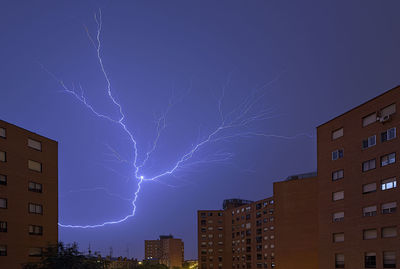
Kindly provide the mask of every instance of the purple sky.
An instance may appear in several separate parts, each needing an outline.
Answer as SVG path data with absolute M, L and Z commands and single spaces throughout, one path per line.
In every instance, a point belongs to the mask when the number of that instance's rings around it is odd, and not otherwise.
M 117 118 L 118 112 L 106 95 L 106 84 L 97 61 L 96 52 L 86 34 L 85 25 L 93 36 L 97 30 L 93 15 L 100 7 L 103 15 L 102 48 L 103 61 L 112 83 L 112 88 L 126 115 L 125 123 L 135 136 L 142 153 L 149 149 L 155 134 L 155 118 L 166 109 L 173 92 L 176 100 L 182 97 L 168 114 L 166 127 L 159 141 L 158 147 L 142 173 L 148 178 L 172 167 L 180 157 L 219 125 L 218 99 L 225 85 L 223 112 L 228 113 L 250 95 L 252 90 L 271 81 L 254 109 L 273 108 L 274 118 L 251 124 L 250 129 L 264 133 L 290 137 L 306 133 L 315 135 L 315 127 L 337 115 L 399 84 L 400 40 L 399 1 L 260 1 L 213 0 L 183 1 L 17 1 L 5 0 L 0 4 L 1 62 L 0 118 L 9 122 L 59 141 L 59 217 L 62 224 L 95 224 L 122 218 L 132 212 L 130 202 L 107 193 L 130 199 L 136 190 L 137 182 L 133 175 L 132 166 L 116 162 L 107 146 L 112 147 L 128 160 L 132 160 L 132 145 L 127 136 L 118 126 L 96 117 L 70 94 L 63 93 L 59 84 L 42 68 L 41 64 L 68 85 L 81 84 L 90 103 L 100 112 Z M 259 137 L 236 138 L 208 144 L 195 154 L 188 164 L 171 176 L 162 177 L 159 182 L 144 182 L 138 199 L 136 215 L 123 223 L 94 229 L 59 228 L 60 240 L 67 242 L 77 241 L 84 251 L 90 243 L 93 249 L 107 254 L 111 245 L 115 255 L 127 255 L 142 258 L 144 254 L 144 240 L 170 233 L 185 241 L 185 258 L 197 258 L 196 210 L 201 209 L 220 209 L 223 199 L 235 197 L 258 200 L 272 195 L 272 183 L 293 174 L 316 170 L 316 139 L 301 135 L 294 139 Z M 222 154 L 232 154 L 229 160 L 217 163 L 195 164 Z

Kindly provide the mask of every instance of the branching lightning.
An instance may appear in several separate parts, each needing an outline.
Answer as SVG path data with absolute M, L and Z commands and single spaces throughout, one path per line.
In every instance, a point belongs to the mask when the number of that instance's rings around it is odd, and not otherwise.
M 163 131 L 166 127 L 166 118 L 168 113 L 174 104 L 171 100 L 167 109 L 156 121 L 156 134 L 150 148 L 147 152 L 140 154 L 138 142 L 135 138 L 135 133 L 129 130 L 125 122 L 125 117 L 124 110 L 121 104 L 114 96 L 110 79 L 103 63 L 101 38 L 102 26 L 102 14 L 100 9 L 94 17 L 97 27 L 96 36 L 93 38 L 85 26 L 88 37 L 96 51 L 97 61 L 106 83 L 106 92 L 109 99 L 117 109 L 119 115 L 117 119 L 110 116 L 99 112 L 89 103 L 84 94 L 84 91 L 81 85 L 77 85 L 68 86 L 61 80 L 48 70 L 42 66 L 43 69 L 47 72 L 60 84 L 63 91 L 73 97 L 89 110 L 93 115 L 101 119 L 111 122 L 121 128 L 129 139 L 132 148 L 133 156 L 133 161 L 129 161 L 122 158 L 118 152 L 108 145 L 108 148 L 117 161 L 127 163 L 133 167 L 133 178 L 137 183 L 137 188 L 133 195 L 132 199 L 129 199 L 132 205 L 132 212 L 119 220 L 107 221 L 99 224 L 87 225 L 72 225 L 59 223 L 59 227 L 72 228 L 96 228 L 108 225 L 121 223 L 134 216 L 137 208 L 136 204 L 144 182 L 157 181 L 164 177 L 173 175 L 180 169 L 194 165 L 205 163 L 226 161 L 232 158 L 233 154 L 228 152 L 218 152 L 202 160 L 191 160 L 194 155 L 201 149 L 212 143 L 229 140 L 237 137 L 245 138 L 257 136 L 272 137 L 286 139 L 295 139 L 301 136 L 311 136 L 307 134 L 301 134 L 291 137 L 263 133 L 249 130 L 248 126 L 255 122 L 262 121 L 276 117 L 273 109 L 263 109 L 253 113 L 255 106 L 265 94 L 265 89 L 278 78 L 269 82 L 255 90 L 240 104 L 233 110 L 226 114 L 224 113 L 223 109 L 225 94 L 225 87 L 223 88 L 221 96 L 218 100 L 218 110 L 220 121 L 218 125 L 201 139 L 200 139 L 186 152 L 179 158 L 175 162 L 170 168 L 158 174 L 148 177 L 142 176 L 141 171 L 156 150 L 160 138 Z M 114 196 L 116 195 L 102 188 L 95 188 L 93 189 L 83 189 L 78 191 L 103 190 L 109 195 Z

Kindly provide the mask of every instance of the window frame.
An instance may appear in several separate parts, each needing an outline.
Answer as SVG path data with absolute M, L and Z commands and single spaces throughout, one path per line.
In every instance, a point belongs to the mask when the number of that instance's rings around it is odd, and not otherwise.
M 5 139 L 7 138 L 7 129 L 3 127 L 0 127 L 0 138 Z
M 384 167 L 389 165 L 392 164 L 396 163 L 396 152 L 391 152 L 393 153 L 386 154 L 380 157 L 380 161 L 381 167 Z M 387 163 L 383 164 L 383 159 L 386 158 L 387 158 Z M 394 161 L 390 162 L 391 160 L 391 155 L 394 155 Z

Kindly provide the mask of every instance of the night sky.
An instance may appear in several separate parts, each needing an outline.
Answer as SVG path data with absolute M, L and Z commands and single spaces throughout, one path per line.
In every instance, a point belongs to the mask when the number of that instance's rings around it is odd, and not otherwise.
M 253 200 L 263 199 L 272 195 L 272 183 L 293 174 L 316 171 L 316 148 L 315 127 L 400 83 L 400 38 L 399 1 L 297 1 L 269 0 L 239 1 L 189 0 L 139 1 L 26 1 L 2 0 L 0 4 L 0 101 L 0 118 L 59 142 L 59 221 L 64 224 L 91 225 L 119 219 L 132 213 L 131 199 L 137 187 L 132 165 L 133 149 L 128 136 L 119 126 L 97 117 L 73 96 L 65 92 L 49 71 L 68 86 L 81 85 L 88 102 L 100 112 L 117 119 L 118 111 L 107 96 L 106 83 L 96 57 L 96 52 L 85 29 L 94 37 L 96 33 L 94 15 L 100 8 L 102 13 L 102 58 L 112 84 L 113 94 L 124 109 L 126 125 L 135 136 L 141 156 L 150 149 L 156 134 L 156 120 L 168 109 L 169 100 L 175 101 L 166 118 L 166 127 L 162 133 L 156 150 L 140 174 L 150 178 L 171 168 L 182 156 L 220 125 L 218 105 L 221 95 L 225 92 L 221 108 L 225 115 L 237 108 L 257 89 L 261 96 L 252 108 L 253 114 L 265 109 L 270 109 L 269 119 L 251 123 L 248 127 L 232 130 L 232 135 L 247 131 L 276 135 L 283 138 L 258 136 L 235 137 L 206 144 L 181 168 L 172 175 L 160 178 L 158 182 L 144 182 L 137 203 L 136 215 L 122 223 L 94 229 L 59 228 L 59 238 L 66 243 L 76 241 L 84 251 L 88 246 L 105 254 L 113 247 L 113 254 L 144 258 L 144 239 L 155 239 L 161 234 L 171 234 L 185 241 L 185 258 L 197 258 L 197 243 L 196 210 L 221 208 L 223 199 L 236 197 Z M 118 162 L 111 148 L 130 163 Z

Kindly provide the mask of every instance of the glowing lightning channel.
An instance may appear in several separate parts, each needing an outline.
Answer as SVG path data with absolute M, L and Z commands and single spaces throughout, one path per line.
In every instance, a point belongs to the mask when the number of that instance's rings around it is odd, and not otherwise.
M 145 177 L 139 173 L 156 149 L 161 133 L 166 128 L 166 117 L 173 104 L 171 101 L 166 111 L 156 122 L 156 136 L 149 151 L 146 152 L 142 161 L 138 164 L 138 145 L 134 135 L 127 127 L 124 122 L 125 116 L 122 106 L 113 95 L 111 83 L 110 79 L 103 64 L 101 39 L 102 23 L 102 15 L 101 10 L 93 16 L 97 26 L 96 37 L 92 38 L 87 28 L 85 27 L 88 37 L 96 50 L 97 60 L 106 83 L 106 88 L 107 94 L 112 103 L 118 108 L 119 118 L 115 119 L 108 115 L 103 114 L 97 111 L 87 100 L 81 85 L 78 88 L 80 92 L 79 95 L 74 84 L 70 87 L 43 66 L 41 67 L 52 76 L 61 86 L 63 91 L 71 95 L 96 116 L 118 125 L 126 134 L 129 137 L 133 147 L 133 161 L 131 164 L 134 169 L 134 178 L 137 182 L 137 188 L 131 200 L 131 203 L 133 208 L 130 214 L 118 220 L 104 222 L 100 224 L 90 225 L 73 225 L 58 223 L 59 227 L 72 228 L 98 228 L 108 225 L 121 223 L 134 216 L 137 208 L 136 204 L 143 182 L 148 181 L 157 181 L 161 178 L 169 175 L 173 175 L 178 169 L 182 168 L 186 165 L 192 165 L 207 162 L 225 161 L 233 157 L 232 153 L 221 153 L 215 154 L 213 158 L 206 160 L 187 163 L 195 153 L 208 144 L 237 137 L 243 137 L 260 136 L 281 138 L 288 139 L 294 139 L 298 136 L 290 137 L 240 130 L 246 128 L 252 123 L 269 119 L 274 117 L 272 109 L 264 109 L 255 114 L 251 112 L 253 108 L 260 100 L 264 96 L 266 87 L 279 78 L 278 77 L 257 89 L 238 106 L 225 116 L 223 110 L 223 100 L 225 96 L 225 86 L 223 89 L 222 95 L 218 102 L 218 110 L 221 121 L 219 125 L 210 132 L 189 150 L 179 158 L 171 168 L 157 175 L 150 177 Z M 110 147 L 108 147 L 118 161 L 125 162 L 117 152 Z

